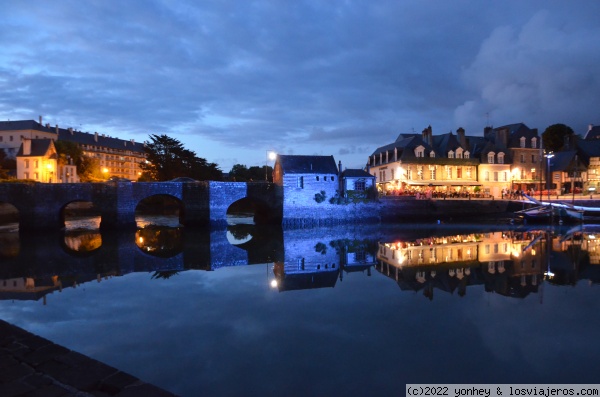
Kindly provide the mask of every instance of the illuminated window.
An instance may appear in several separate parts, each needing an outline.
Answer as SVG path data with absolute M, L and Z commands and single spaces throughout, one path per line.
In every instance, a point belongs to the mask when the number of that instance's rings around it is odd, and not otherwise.
M 490 152 L 489 154 L 488 152 L 488 163 L 490 164 L 494 164 L 494 158 L 495 154 L 494 152 Z

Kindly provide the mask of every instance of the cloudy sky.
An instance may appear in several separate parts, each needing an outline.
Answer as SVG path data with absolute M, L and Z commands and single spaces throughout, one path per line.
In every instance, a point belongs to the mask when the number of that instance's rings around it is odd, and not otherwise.
M 375 148 L 393 142 L 399 133 L 420 132 L 430 124 L 435 135 L 464 127 L 469 135 L 481 135 L 484 126 L 522 122 L 541 131 L 553 123 L 565 123 L 579 133 L 600 122 L 598 107 L 600 100 L 600 2 L 596 1 L 387 1 L 313 1 L 291 0 L 249 1 L 143 0 L 119 1 L 94 0 L 20 1 L 0 0 L 2 19 L 0 26 L 0 120 L 37 119 L 42 114 L 44 122 L 143 142 L 151 134 L 168 134 L 227 172 L 233 164 L 264 165 L 269 150 L 287 154 L 333 155 L 347 167 L 362 167 Z

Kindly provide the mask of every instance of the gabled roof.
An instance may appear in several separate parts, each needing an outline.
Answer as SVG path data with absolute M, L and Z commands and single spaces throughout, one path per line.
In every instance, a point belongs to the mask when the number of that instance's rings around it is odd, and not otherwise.
M 19 120 L 15 121 L 0 121 L 0 131 L 23 130 L 34 130 L 51 133 L 56 133 L 55 127 L 46 127 L 33 120 Z
M 23 155 L 23 145 L 22 143 L 16 156 L 19 157 L 38 157 L 45 156 L 50 150 L 50 149 L 54 147 L 53 141 L 50 139 L 31 139 L 31 150 L 29 155 Z
M 374 176 L 365 171 L 361 169 L 347 169 L 342 172 L 342 178 L 375 178 Z
M 585 140 L 593 140 L 600 139 L 600 126 L 596 126 L 590 125 L 590 127 L 586 133 L 584 137 Z
M 62 128 L 58 128 L 58 134 L 56 134 L 57 126 L 45 126 L 33 120 L 18 120 L 16 121 L 0 121 L 0 131 L 9 131 L 13 130 L 17 131 L 34 130 L 49 133 L 56 135 L 58 140 L 70 141 L 75 143 L 95 146 L 99 146 L 112 149 L 123 150 L 130 150 L 136 152 L 144 152 L 144 147 L 143 143 L 136 143 L 132 141 L 109 137 L 101 134 L 83 132 Z
M 438 135 L 432 137 L 434 146 L 440 156 L 447 157 L 449 151 L 455 151 L 461 146 L 459 141 L 457 137 L 450 132 L 449 133 Z M 464 150 L 468 150 L 467 148 L 463 148 Z
M 59 129 L 59 140 L 69 141 L 74 143 L 95 146 L 99 146 L 112 149 L 121 150 L 128 150 L 136 152 L 144 152 L 144 144 L 107 136 L 99 134 L 76 131 L 72 131 L 65 129 Z
M 403 159 L 412 158 L 416 157 L 413 150 L 419 146 L 423 146 L 427 153 L 434 150 L 432 146 L 425 142 L 419 134 L 401 134 L 398 140 L 393 143 L 377 148 L 370 156 L 377 155 L 381 153 L 390 152 L 393 154 L 394 149 L 397 149 L 398 158 Z
M 593 157 L 600 157 L 600 139 L 594 139 L 590 140 L 586 140 L 584 144 L 583 141 L 578 147 L 578 151 L 585 159 L 589 164 L 589 159 Z
M 575 157 L 578 152 L 574 151 L 568 151 L 556 152 L 550 160 L 550 168 L 552 172 L 557 171 L 567 171 L 572 169 L 575 165 Z M 581 165 L 582 170 L 584 165 Z
M 284 173 L 301 173 L 306 174 L 310 173 L 331 174 L 338 174 L 338 169 L 335 163 L 333 156 L 322 156 L 300 155 L 277 155 L 277 161 L 280 165 Z

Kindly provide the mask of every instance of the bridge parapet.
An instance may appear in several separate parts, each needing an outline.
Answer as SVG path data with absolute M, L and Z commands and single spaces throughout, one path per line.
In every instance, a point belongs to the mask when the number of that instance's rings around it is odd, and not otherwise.
M 281 222 L 282 214 L 281 195 L 277 194 L 275 185 L 264 183 L 222 182 L 155 182 L 141 183 L 123 182 L 58 184 L 0 183 L 0 201 L 13 205 L 19 212 L 20 230 L 50 230 L 64 228 L 64 219 L 63 210 L 67 204 L 78 201 L 90 202 L 101 212 L 101 229 L 132 229 L 136 227 L 135 210 L 140 201 L 154 195 L 169 195 L 181 201 L 182 207 L 180 218 L 182 224 L 188 226 L 225 226 L 227 211 L 231 204 L 247 197 L 260 203 L 260 207 L 265 209 L 266 216 L 261 214 L 261 218 L 270 222 Z

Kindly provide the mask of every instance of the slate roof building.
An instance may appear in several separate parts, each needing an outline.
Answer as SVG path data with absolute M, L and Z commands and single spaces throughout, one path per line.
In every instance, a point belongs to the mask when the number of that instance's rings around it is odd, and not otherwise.
M 57 125 L 53 127 L 48 124 L 43 125 L 41 116 L 39 122 L 32 120 L 6 121 L 0 121 L 0 149 L 4 150 L 9 157 L 14 158 L 20 147 L 23 139 L 38 139 L 63 140 L 76 143 L 83 151 L 84 155 L 97 159 L 103 173 L 107 176 L 114 176 L 134 180 L 138 180 L 141 171 L 138 165 L 146 159 L 143 143 L 137 143 L 133 140 L 126 140 L 110 137 L 103 134 L 77 131 L 72 128 L 61 128 Z
M 17 179 L 24 179 L 47 183 L 57 183 L 57 172 L 58 158 L 56 150 L 52 139 L 29 139 L 27 138 L 22 140 L 22 144 L 16 155 L 17 169 Z
M 321 196 L 324 191 L 324 199 L 328 200 L 339 193 L 339 172 L 333 156 L 288 155 L 277 155 L 273 171 L 273 182 L 278 185 L 283 187 L 284 201 L 284 207 L 287 205 L 305 205 L 310 206 L 315 204 L 315 195 Z
M 375 185 L 375 177 L 369 173 L 364 170 L 360 169 L 345 169 L 341 174 L 340 178 L 341 180 L 341 191 L 345 194 L 352 192 L 352 194 L 359 195 L 366 195 L 366 192 L 370 189 Z
M 378 148 L 370 155 L 367 165 L 369 173 L 375 176 L 378 190 L 384 194 L 402 193 L 406 191 L 422 190 L 430 186 L 437 191 L 448 193 L 459 191 L 472 191 L 474 186 L 480 185 L 477 179 L 477 167 L 479 162 L 476 158 L 472 158 L 472 152 L 464 135 L 464 130 L 459 129 L 459 137 L 451 133 L 433 137 L 430 125 L 420 134 L 400 134 L 395 142 Z
M 477 185 L 484 196 L 502 197 L 503 192 L 516 189 L 526 190 L 533 189 L 541 184 L 541 154 L 540 141 L 536 130 L 519 123 L 496 128 L 486 127 L 483 136 L 468 136 L 462 128 L 457 129 L 456 134 L 451 132 L 433 136 L 431 125 L 423 130 L 422 134 L 401 134 L 394 143 L 377 148 L 369 157 L 368 164 L 369 172 L 376 177 L 377 189 L 384 194 L 401 194 L 405 192 L 425 191 L 455 196 L 475 193 Z

